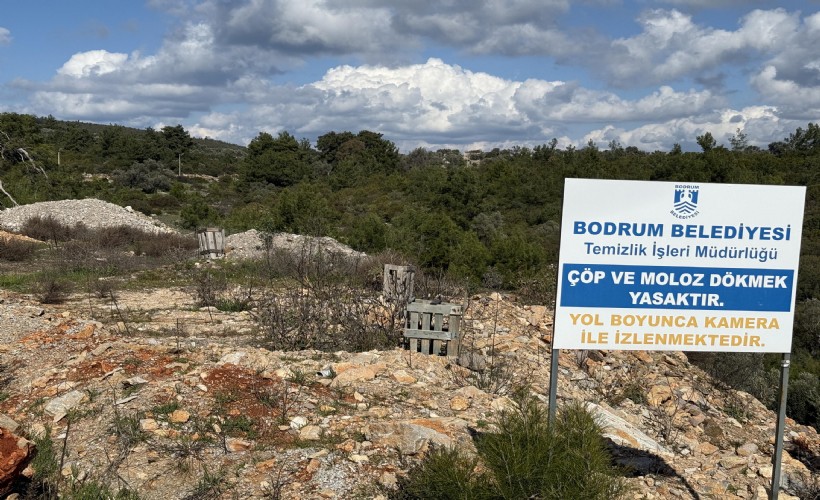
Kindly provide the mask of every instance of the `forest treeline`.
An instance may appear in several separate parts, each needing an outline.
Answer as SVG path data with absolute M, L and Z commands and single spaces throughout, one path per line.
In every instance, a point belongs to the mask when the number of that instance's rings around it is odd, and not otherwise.
M 320 136 L 315 144 L 287 133 L 260 133 L 245 147 L 208 139 L 193 139 L 181 125 L 141 130 L 114 125 L 105 126 L 11 113 L 0 113 L 0 180 L 7 194 L 0 194 L 0 207 L 57 199 L 95 197 L 172 220 L 184 229 L 218 224 L 231 233 L 251 229 L 331 236 L 363 252 L 394 251 L 429 271 L 452 277 L 470 286 L 515 290 L 532 301 L 549 302 L 554 288 L 564 178 L 587 178 L 807 186 L 792 366 L 791 398 L 803 406 L 791 408 L 791 416 L 818 426 L 820 408 L 820 125 L 810 123 L 764 149 L 750 145 L 740 129 L 725 146 L 706 133 L 696 139 L 702 151 L 685 153 L 677 145 L 667 152 L 649 152 L 611 142 L 605 150 L 591 142 L 582 148 L 558 148 L 555 140 L 533 148 L 517 147 L 489 151 L 427 150 L 420 148 L 404 154 L 382 134 L 372 131 L 333 131 Z M 701 355 L 700 364 L 720 373 L 721 377 L 772 404 L 775 396 L 761 393 L 776 384 L 777 357 L 747 355 L 735 364 Z

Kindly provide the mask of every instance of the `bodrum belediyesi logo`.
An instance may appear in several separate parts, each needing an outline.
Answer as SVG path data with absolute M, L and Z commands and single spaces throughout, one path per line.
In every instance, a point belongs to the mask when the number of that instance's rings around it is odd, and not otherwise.
M 692 218 L 698 215 L 699 186 L 695 185 L 675 185 L 673 209 L 671 212 L 672 215 L 680 219 L 687 219 Z

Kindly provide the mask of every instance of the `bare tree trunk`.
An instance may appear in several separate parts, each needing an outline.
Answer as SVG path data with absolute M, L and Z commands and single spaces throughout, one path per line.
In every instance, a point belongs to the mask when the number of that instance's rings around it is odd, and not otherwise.
M 1 179 L 0 181 L 0 191 L 8 197 L 14 205 L 15 207 L 19 205 L 13 197 L 4 189 L 3 184 Z
M 7 153 L 12 157 L 11 161 L 20 161 L 29 164 L 35 170 L 43 174 L 47 180 L 48 176 L 44 168 L 37 164 L 27 150 L 22 147 L 16 147 L 10 144 L 11 140 L 8 134 L 0 129 L 0 139 L 6 138 L 0 141 L 0 160 L 7 160 Z M 19 206 L 19 204 L 4 188 L 0 178 L 0 192 L 10 199 L 14 206 Z
M 46 172 L 42 167 L 38 166 L 28 152 L 23 148 L 17 148 L 16 152 L 19 154 L 22 159 L 26 160 L 37 170 L 41 173 L 48 179 L 48 176 Z

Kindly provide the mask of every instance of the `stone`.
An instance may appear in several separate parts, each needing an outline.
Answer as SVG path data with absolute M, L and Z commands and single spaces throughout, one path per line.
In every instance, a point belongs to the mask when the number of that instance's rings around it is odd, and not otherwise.
M 414 455 L 426 450 L 430 443 L 447 447 L 452 447 L 452 441 L 449 436 L 428 427 L 404 421 L 397 422 L 384 422 L 372 423 L 367 426 L 365 433 L 367 439 L 375 445 L 397 450 L 404 455 Z
M 122 292 L 122 306 L 135 308 L 154 293 L 146 321 L 167 323 L 180 316 L 180 339 L 150 336 L 154 325 L 130 324 L 131 335 L 120 339 L 112 323 L 95 331 L 92 341 L 72 341 L 72 334 L 84 325 L 85 311 L 71 303 L 73 321 L 62 323 L 50 305 L 43 320 L 26 318 L 9 305 L 0 310 L 0 359 L 8 352 L 23 361 L 12 369 L 1 409 L 32 433 L 36 425 L 51 424 L 51 415 L 39 416 L 33 401 L 45 402 L 76 389 L 95 399 L 93 406 L 83 402 L 72 410 L 91 410 L 78 427 L 69 429 L 65 463 L 94 476 L 95 467 L 107 463 L 104 450 L 116 449 L 118 442 L 97 407 L 106 405 L 106 387 L 118 387 L 139 373 L 150 381 L 120 414 L 147 416 L 138 423 L 151 440 L 135 445 L 134 454 L 148 459 L 132 463 L 126 472 L 139 487 L 158 487 L 141 493 L 163 495 L 178 484 L 156 480 L 176 458 L 167 443 L 188 438 L 211 460 L 236 464 L 237 469 L 226 477 L 225 487 L 251 498 L 261 492 L 260 481 L 280 488 L 282 498 L 321 498 L 320 491 L 333 490 L 337 498 L 348 498 L 361 491 L 386 499 L 411 462 L 420 457 L 399 452 L 436 449 L 435 438 L 472 454 L 475 450 L 471 434 L 492 431 L 481 424 L 494 418 L 493 408 L 506 406 L 507 400 L 473 386 L 459 387 L 474 373 L 445 357 L 413 356 L 399 349 L 362 353 L 289 352 L 269 351 L 223 338 L 220 332 L 241 330 L 236 314 L 214 311 L 214 322 L 191 306 L 194 300 L 178 289 L 173 300 L 159 292 Z M 703 498 L 764 498 L 770 478 L 769 451 L 775 423 L 773 414 L 746 395 L 737 394 L 748 417 L 739 428 L 724 410 L 729 392 L 713 388 L 711 380 L 681 357 L 668 353 L 672 362 L 665 362 L 663 352 L 592 351 L 595 371 L 585 372 L 570 351 L 562 352 L 558 392 L 561 400 L 598 401 L 602 409 L 629 423 L 675 453 L 671 459 L 659 453 L 638 451 L 642 435 L 605 424 L 614 441 L 615 461 L 635 472 L 628 480 L 635 489 L 627 498 L 672 499 L 699 495 Z M 465 328 L 472 337 L 466 340 L 476 352 L 490 352 L 519 368 L 516 381 L 529 378 L 538 397 L 548 394 L 544 347 L 537 339 L 538 331 L 553 320 L 548 309 L 536 327 L 520 322 L 533 311 L 510 296 L 482 310 L 484 294 L 472 299 L 475 307 L 465 311 Z M 220 407 L 213 402 L 220 394 L 238 390 L 292 389 L 293 405 L 288 407 L 286 425 L 295 415 L 305 418 L 303 427 L 277 430 L 279 411 L 261 411 L 252 397 L 262 393 L 243 394 L 236 404 Z M 672 396 L 656 408 L 631 401 L 606 405 L 605 390 L 638 379 L 646 392 L 657 383 L 671 388 Z M 260 425 L 264 443 L 219 427 L 249 410 Z M 818 437 L 814 430 L 789 422 L 785 431 L 788 450 L 805 445 L 817 451 Z M 336 363 L 349 376 L 359 370 L 375 372 L 375 378 L 328 390 L 338 373 L 313 374 Z M 159 405 L 174 402 L 192 415 L 186 424 L 170 424 L 170 413 L 158 413 Z M 796 493 L 801 471 L 784 456 L 784 492 Z M 294 373 L 311 373 L 310 383 L 300 386 L 281 382 L 289 369 Z M 247 353 L 238 366 L 216 366 L 216 361 L 240 349 Z M 658 410 L 666 410 L 675 428 L 666 441 L 656 435 L 669 429 Z M 66 417 L 51 427 L 58 445 L 66 434 Z M 376 424 L 390 424 L 402 428 L 389 435 L 375 436 Z M 20 320 L 32 323 L 21 323 L 20 340 L 2 327 Z M 233 451 L 225 456 L 224 440 L 232 436 L 244 439 L 228 443 Z M 202 419 L 204 427 L 189 428 L 195 419 Z M 485 327 L 477 326 L 472 314 L 480 315 Z M 658 473 L 667 463 L 675 474 Z M 106 349 L 91 351 L 102 342 L 110 343 Z M 453 423 L 457 419 L 467 422 L 464 430 Z M 668 390 L 655 393 L 666 399 Z M 389 367 L 380 373 L 379 362 Z M 287 482 L 278 480 L 281 469 Z
M 704 455 L 711 455 L 717 452 L 719 449 L 718 447 L 708 442 L 704 442 L 699 445 L 699 452 Z
M 13 433 L 17 431 L 19 424 L 8 416 L 4 414 L 0 413 L 0 427 L 4 428 Z
M 450 408 L 455 411 L 464 411 L 470 407 L 470 401 L 466 398 L 462 396 L 456 396 L 451 399 L 450 404 Z
M 691 426 L 696 427 L 698 426 L 706 420 L 706 416 L 702 414 L 698 415 L 696 415 L 689 418 L 689 422 Z
M 463 387 L 455 391 L 456 394 L 467 398 L 472 399 L 484 397 L 489 396 L 486 392 L 471 385 Z
M 357 442 L 352 439 L 347 439 L 344 441 L 336 445 L 336 449 L 347 453 L 351 453 L 355 450 L 357 446 Z
M 391 409 L 384 407 L 372 407 L 368 410 L 368 414 L 369 414 L 378 418 L 384 418 L 391 414 Z
M 228 438 L 225 443 L 225 445 L 228 451 L 236 453 L 250 450 L 253 446 L 252 442 L 243 439 L 237 438 Z
M 302 428 L 307 425 L 308 421 L 306 417 L 301 416 L 297 416 L 292 418 L 290 422 L 290 428 L 297 430 Z
M 401 384 L 412 384 L 418 380 L 404 370 L 397 370 L 390 375 L 396 381 Z
M 485 370 L 487 366 L 487 362 L 485 357 L 478 353 L 470 351 L 460 353 L 457 361 L 457 365 L 467 368 L 472 371 L 480 372 Z
M 656 407 L 661 405 L 672 397 L 672 389 L 667 385 L 662 385 L 653 385 L 647 393 L 647 401 L 650 406 L 654 406 Z
M 386 471 L 381 474 L 377 482 L 383 487 L 389 489 L 395 489 L 398 485 L 396 473 Z
M 144 377 L 137 375 L 122 381 L 122 385 L 126 388 L 136 386 L 147 384 L 149 382 Z
M 44 411 L 52 416 L 54 422 L 61 420 L 68 412 L 80 404 L 85 399 L 86 395 L 84 392 L 78 390 L 74 390 L 59 397 L 54 398 L 48 402 L 44 408 Z
M 736 452 L 739 456 L 743 457 L 747 457 L 758 453 L 759 449 L 757 445 L 753 443 L 745 443 L 745 444 L 737 448 Z
M 771 497 L 765 487 L 761 485 L 757 485 L 754 495 L 752 496 L 752 500 L 767 500 Z
M 175 423 L 183 423 L 187 422 L 190 418 L 190 413 L 187 411 L 178 409 L 172 412 L 169 417 L 170 422 Z
M 586 405 L 588 411 L 599 420 L 604 430 L 603 436 L 608 438 L 617 444 L 635 448 L 657 454 L 663 456 L 673 456 L 672 452 L 661 445 L 632 424 L 621 418 L 605 407 L 589 402 Z
M 313 474 L 319 470 L 321 466 L 321 461 L 316 458 L 311 458 L 308 464 L 305 469 L 306 472 L 312 475 Z
M 313 441 L 321 439 L 323 434 L 323 429 L 316 425 L 306 425 L 300 429 L 299 435 L 300 439 L 304 440 Z
M 719 460 L 719 464 L 723 467 L 727 469 L 733 469 L 741 467 L 748 464 L 748 460 L 746 458 L 738 456 L 725 456 Z
M 723 427 L 719 423 L 712 419 L 707 419 L 704 425 L 704 431 L 706 435 L 712 438 L 717 439 L 723 438 L 724 434 Z
M 247 353 L 242 351 L 235 352 L 229 353 L 225 355 L 219 360 L 217 364 L 220 365 L 230 364 L 235 365 L 239 365 L 244 357 L 245 357 Z
M 490 404 L 491 409 L 495 412 L 507 411 L 511 410 L 515 408 L 515 404 L 508 396 L 503 396 L 493 399 Z
M 372 366 L 367 366 L 355 367 L 345 370 L 334 378 L 330 386 L 333 387 L 346 387 L 357 383 L 374 379 L 377 375 L 377 370 Z
M 7 429 L 0 427 L 0 498 L 8 493 L 16 479 L 21 475 L 33 457 L 33 447 L 32 443 L 21 437 L 16 435 Z
M 140 428 L 141 430 L 149 432 L 156 431 L 159 427 L 158 423 L 155 419 L 151 418 L 145 418 L 139 420 Z
M 113 347 L 113 343 L 109 342 L 105 342 L 94 349 L 90 352 L 91 355 L 96 357 L 102 355 L 106 351 L 111 348 Z

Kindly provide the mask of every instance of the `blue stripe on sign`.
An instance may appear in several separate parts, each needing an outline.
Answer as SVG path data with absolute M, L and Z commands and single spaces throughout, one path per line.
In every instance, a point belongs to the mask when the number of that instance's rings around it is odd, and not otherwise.
M 792 292 L 795 274 L 793 270 L 770 269 L 721 268 L 572 264 L 563 264 L 561 271 L 561 290 L 560 305 L 569 307 L 718 310 L 789 312 L 792 306 Z

